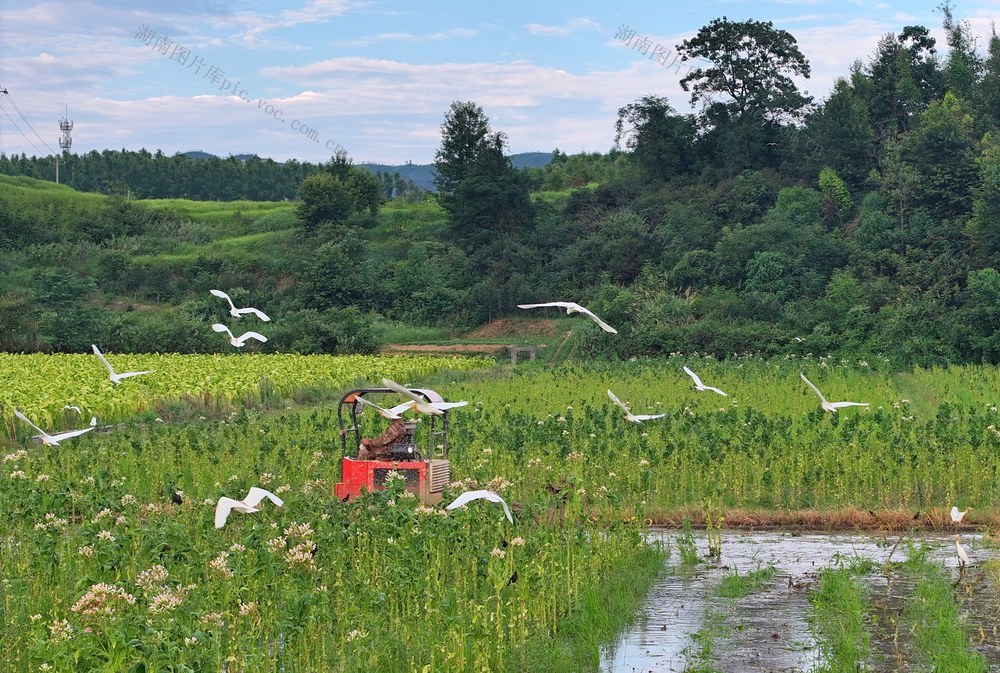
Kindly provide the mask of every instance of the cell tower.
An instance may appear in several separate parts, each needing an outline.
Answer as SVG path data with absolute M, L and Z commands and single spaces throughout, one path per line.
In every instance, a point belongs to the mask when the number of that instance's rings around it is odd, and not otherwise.
M 59 126 L 62 136 L 58 141 L 62 152 L 67 152 L 71 149 L 72 141 L 71 133 L 73 126 L 73 122 L 68 119 L 68 107 L 67 105 L 65 117 L 59 121 Z M 56 160 L 56 183 L 59 183 L 59 158 L 57 155 Z
M 66 111 L 66 116 L 59 121 L 59 126 L 62 136 L 59 140 L 60 147 L 64 152 L 68 152 L 71 148 L 72 142 L 71 132 L 73 128 L 73 122 L 68 120 L 68 105 Z

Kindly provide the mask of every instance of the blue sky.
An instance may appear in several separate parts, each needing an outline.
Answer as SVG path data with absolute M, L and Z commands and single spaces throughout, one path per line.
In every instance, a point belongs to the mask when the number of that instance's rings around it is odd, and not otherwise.
M 0 153 L 48 154 L 57 147 L 58 123 L 68 105 L 75 153 L 106 149 L 161 149 L 167 154 L 199 148 L 222 156 L 250 152 L 280 160 L 325 161 L 340 146 L 357 162 L 430 163 L 440 142 L 440 124 L 452 100 L 473 100 L 483 106 L 494 129 L 507 133 L 511 152 L 562 150 L 569 153 L 610 149 L 617 110 L 645 94 L 665 95 L 679 111 L 691 111 L 675 67 L 663 67 L 650 58 L 656 44 L 670 50 L 715 17 L 769 21 L 793 34 L 812 67 L 812 77 L 799 85 L 820 100 L 856 60 L 867 61 L 881 36 L 915 23 L 928 27 L 944 49 L 939 0 L 914 2 L 713 0 L 696 3 L 652 2 L 532 2 L 476 3 L 447 0 L 297 0 L 287 3 L 210 0 L 85 1 L 69 0 L 0 1 L 0 84 L 10 95 L 0 97 Z M 1000 19 L 1000 0 L 959 0 L 954 15 L 968 22 L 984 48 L 993 20 Z M 623 26 L 649 41 L 647 55 L 615 38 Z

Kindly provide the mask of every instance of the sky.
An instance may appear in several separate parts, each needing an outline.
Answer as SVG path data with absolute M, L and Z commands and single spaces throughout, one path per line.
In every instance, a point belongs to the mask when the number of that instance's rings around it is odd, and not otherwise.
M 59 121 L 65 116 L 73 122 L 71 152 L 82 154 L 94 150 L 205 151 L 221 156 L 250 152 L 277 160 L 326 161 L 340 148 L 356 163 L 429 164 L 441 142 L 440 127 L 452 101 L 473 100 L 484 109 L 492 128 L 507 134 L 510 153 L 536 151 L 605 152 L 613 146 L 617 110 L 647 94 L 664 95 L 679 112 L 695 111 L 678 83 L 692 63 L 674 64 L 675 46 L 715 18 L 768 21 L 793 35 L 811 67 L 811 78 L 797 82 L 820 102 L 857 59 L 867 63 L 881 36 L 913 24 L 927 26 L 945 51 L 938 0 L 868 2 L 861 0 L 706 0 L 696 3 L 646 0 L 618 3 L 604 1 L 475 3 L 452 0 L 294 0 L 282 3 L 211 0 L 0 0 L 0 90 L 0 154 L 49 155 L 59 150 Z M 956 0 L 954 18 L 966 20 L 984 50 L 994 21 L 1000 18 L 1000 0 Z

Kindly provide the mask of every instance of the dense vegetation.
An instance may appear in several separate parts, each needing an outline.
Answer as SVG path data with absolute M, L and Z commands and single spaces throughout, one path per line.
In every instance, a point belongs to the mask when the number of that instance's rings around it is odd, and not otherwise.
M 855 63 L 823 102 L 798 91 L 790 76 L 809 76 L 809 64 L 792 35 L 763 22 L 715 20 L 677 50 L 700 64 L 681 81 L 701 110 L 684 116 L 654 93 L 622 106 L 615 121 L 620 147 L 606 154 L 568 156 L 558 151 L 547 167 L 516 171 L 504 157 L 506 140 L 474 102 L 456 102 L 446 113 L 437 160 L 438 202 L 377 204 L 388 195 L 384 181 L 352 183 L 343 157 L 335 158 L 298 185 L 299 204 L 271 204 L 268 211 L 239 205 L 218 221 L 183 211 L 188 205 L 133 202 L 53 190 L 13 178 L 0 183 L 0 244 L 6 251 L 0 285 L 0 331 L 3 348 L 77 350 L 99 338 L 120 350 L 212 350 L 199 331 L 215 305 L 205 301 L 207 288 L 220 286 L 283 316 L 290 337 L 270 342 L 264 349 L 337 352 L 372 349 L 380 339 L 372 325 L 386 320 L 425 326 L 470 327 L 517 312 L 516 303 L 560 299 L 584 303 L 620 330 L 615 339 L 593 332 L 591 351 L 620 356 L 696 351 L 723 357 L 742 352 L 886 355 L 895 363 L 999 362 L 1000 240 L 995 227 L 1000 212 L 1000 36 L 990 35 L 985 53 L 975 50 L 975 37 L 947 3 L 941 7 L 948 44 L 942 51 L 921 25 L 885 35 L 867 63 Z
M 229 156 L 225 159 L 202 153 L 178 153 L 170 157 L 158 149 L 154 154 L 146 150 L 130 151 L 94 151 L 81 155 L 65 153 L 59 159 L 60 182 L 81 191 L 95 192 L 129 198 L 179 198 L 197 200 L 247 200 L 274 201 L 294 199 L 300 184 L 304 179 L 323 170 L 321 165 L 293 160 L 279 162 L 254 155 Z M 55 158 L 51 156 L 0 155 L 0 175 L 20 176 L 51 180 L 56 174 Z M 387 198 L 417 196 L 423 192 L 412 180 L 403 178 L 398 171 L 380 167 L 372 172 L 378 177 Z

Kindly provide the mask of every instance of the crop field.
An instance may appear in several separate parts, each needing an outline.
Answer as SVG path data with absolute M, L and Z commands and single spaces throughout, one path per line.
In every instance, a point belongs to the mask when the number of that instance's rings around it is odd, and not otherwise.
M 70 671 L 575 671 L 601 668 L 600 646 L 611 644 L 656 578 L 726 558 L 719 535 L 726 526 L 756 522 L 837 527 L 890 527 L 903 546 L 926 531 L 961 532 L 974 560 L 959 583 L 952 553 L 896 552 L 894 570 L 923 588 L 886 602 L 870 591 L 858 605 L 845 603 L 855 592 L 828 588 L 868 582 L 874 567 L 819 574 L 794 578 L 809 607 L 789 642 L 816 642 L 817 657 L 804 670 L 848 670 L 894 627 L 886 621 L 898 609 L 908 641 L 904 670 L 986 670 L 997 649 L 975 649 L 979 626 L 988 644 L 997 619 L 965 616 L 978 591 L 996 596 L 992 541 L 1000 450 L 996 400 L 1000 371 L 978 366 L 882 374 L 879 362 L 734 359 L 723 363 L 695 358 L 557 366 L 485 367 L 486 361 L 359 357 L 110 355 L 118 370 L 157 369 L 114 388 L 93 356 L 1 356 L 0 373 L 6 425 L 0 469 L 0 621 L 0 669 Z M 471 403 L 449 413 L 452 478 L 444 502 L 473 487 L 501 494 L 513 509 L 513 525 L 498 506 L 478 501 L 455 511 L 420 506 L 399 484 L 347 504 L 333 497 L 341 450 L 335 408 L 340 391 L 385 376 Z M 726 628 L 727 603 L 720 618 L 663 623 L 661 634 L 708 647 L 686 659 L 686 671 L 737 670 L 711 653 L 713 634 Z M 266 501 L 255 515 L 233 513 L 223 529 L 213 527 L 214 504 L 222 496 L 241 498 L 252 485 L 268 488 L 285 500 L 280 508 Z M 98 418 L 99 429 L 51 448 L 30 443 L 31 429 L 10 414 L 14 405 L 49 432 L 83 426 L 71 404 Z M 707 526 L 706 546 L 673 536 L 649 543 L 648 525 L 687 520 Z M 829 399 L 868 402 L 871 406 L 826 413 L 800 376 L 803 372 Z M 949 669 L 934 658 L 937 639 L 970 657 L 971 667 Z M 789 579 L 773 572 L 759 575 L 747 589 L 734 579 L 726 591 L 751 594 Z M 665 416 L 632 424 L 607 396 L 609 388 L 635 413 Z M 682 365 L 729 394 L 696 392 Z M 960 528 L 946 519 L 952 504 L 974 507 Z M 385 421 L 368 413 L 365 434 L 380 432 Z M 838 626 L 858 621 L 862 625 L 844 634 Z

